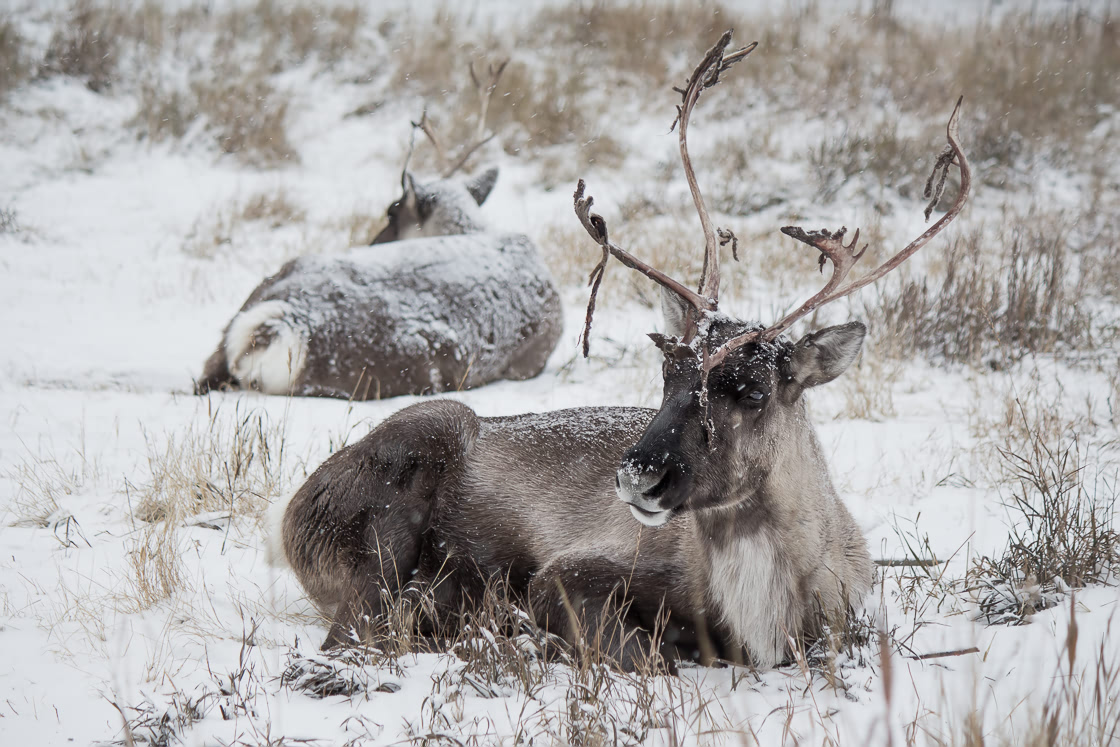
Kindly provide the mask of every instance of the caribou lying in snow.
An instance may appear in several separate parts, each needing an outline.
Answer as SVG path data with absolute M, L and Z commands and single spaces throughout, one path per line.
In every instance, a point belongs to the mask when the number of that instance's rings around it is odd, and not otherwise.
M 705 265 L 699 291 L 693 291 L 611 243 L 602 217 L 592 214 L 581 182 L 575 196 L 576 215 L 603 250 L 603 267 L 609 254 L 661 284 L 667 334 L 652 336 L 663 355 L 664 396 L 659 410 L 605 406 L 489 419 L 454 401 L 428 401 L 396 412 L 360 441 L 328 458 L 298 491 L 286 510 L 282 533 L 286 556 L 312 600 L 333 620 L 324 648 L 375 636 L 387 609 L 412 585 L 429 591 L 448 620 L 477 602 L 487 580 L 502 578 L 539 624 L 571 641 L 599 639 L 623 668 L 635 666 L 660 639 L 661 653 L 670 657 L 747 656 L 756 666 L 769 667 L 785 660 L 799 635 L 813 631 L 822 616 L 841 615 L 868 592 L 873 571 L 865 539 L 835 491 L 802 394 L 839 376 L 858 355 L 866 329 L 858 322 L 822 329 L 793 342 L 780 335 L 798 318 L 881 277 L 924 245 L 957 215 L 969 194 L 970 170 L 957 141 L 959 101 L 947 128 L 949 146 L 936 163 L 933 209 L 952 163 L 959 165 L 962 185 L 953 206 L 936 224 L 884 265 L 854 281 L 846 277 L 861 253 L 838 232 L 782 231 L 817 248 L 834 266 L 826 287 L 787 317 L 767 328 L 718 313 L 719 244 L 688 158 L 686 132 L 697 97 L 756 45 L 726 54 L 730 31 L 706 55 L 686 86 L 676 122 L 685 172 L 705 234 Z M 659 639 L 653 631 L 668 616 Z
M 562 331 L 561 305 L 550 275 L 534 244 L 524 235 L 486 233 L 479 208 L 493 186 L 498 171 L 491 169 L 467 184 L 447 179 L 420 186 L 407 171 L 402 178 L 403 196 L 388 207 L 388 224 L 369 248 L 354 248 L 343 254 L 301 257 L 288 263 L 257 287 L 225 329 L 219 346 L 206 363 L 195 390 L 201 394 L 220 388 L 253 388 L 267 393 L 371 399 L 407 394 L 435 393 L 475 387 L 498 379 L 527 379 L 540 374 Z

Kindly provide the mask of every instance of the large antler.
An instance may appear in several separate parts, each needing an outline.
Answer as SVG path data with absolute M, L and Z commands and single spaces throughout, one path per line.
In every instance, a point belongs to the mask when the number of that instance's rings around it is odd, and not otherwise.
M 687 130 L 692 111 L 701 93 L 719 82 L 721 74 L 756 48 L 757 42 L 729 54 L 724 54 L 732 35 L 729 29 L 706 54 L 694 71 L 684 89 L 674 88 L 683 95 L 673 125 L 678 128 L 682 165 L 705 235 L 705 256 L 699 292 L 693 292 L 677 281 L 634 257 L 609 241 L 605 219 L 589 211 L 594 199 L 584 196 L 584 181 L 580 180 L 574 197 L 575 211 L 585 229 L 603 249 L 602 258 L 592 272 L 589 281 L 592 287 L 588 306 L 583 345 L 584 355 L 588 355 L 588 338 L 598 289 L 610 255 L 676 293 L 694 309 L 683 343 L 690 344 L 695 338 L 701 318 L 717 309 L 719 285 L 719 245 L 731 242 L 734 253 L 737 241 L 729 231 L 714 229 L 697 182 L 687 147 Z M 969 195 L 971 180 L 970 166 L 959 144 L 959 113 L 963 97 L 957 102 L 947 125 L 947 147 L 938 158 L 926 186 L 925 195 L 930 201 L 924 213 L 927 221 L 941 199 L 950 166 L 956 162 L 961 171 L 961 185 L 954 204 L 934 225 L 881 266 L 854 281 L 848 281 L 847 276 L 867 248 L 857 249 L 859 232 L 855 231 L 850 243 L 844 244 L 846 227 L 834 232 L 825 230 L 810 232 L 792 226 L 782 227 L 782 232 L 819 250 L 821 271 L 830 259 L 834 269 L 822 290 L 771 327 L 742 334 L 711 351 L 705 344 L 700 353 L 703 363 L 704 382 L 709 371 L 720 364 L 730 352 L 750 342 L 773 340 L 798 320 L 823 305 L 853 293 L 889 273 L 924 246 L 958 215 Z M 702 400 L 706 388 L 702 383 Z
M 856 280 L 846 281 L 850 270 L 863 255 L 867 247 L 856 251 L 859 235 L 858 228 L 848 244 L 843 243 L 846 227 L 832 233 L 827 230 L 808 232 L 797 226 L 782 227 L 781 232 L 821 251 L 820 264 L 822 272 L 827 259 L 833 264 L 831 276 L 823 288 L 794 311 L 766 329 L 745 334 L 730 340 L 708 356 L 704 364 L 709 369 L 719 364 L 732 350 L 754 341 L 772 341 L 794 323 L 823 305 L 849 295 L 877 280 L 896 268 L 923 247 L 958 215 L 970 193 L 971 173 L 967 159 L 959 144 L 959 114 L 963 96 L 957 102 L 946 127 L 947 146 L 937 159 L 926 185 L 924 196 L 930 199 L 924 214 L 927 220 L 941 199 L 950 167 L 954 162 L 959 166 L 961 178 L 959 192 L 952 206 L 940 219 L 902 250 L 877 268 Z
M 687 131 L 691 114 L 702 91 L 718 84 L 722 73 L 744 58 L 757 47 L 758 41 L 725 55 L 725 50 L 730 43 L 732 31 L 728 29 L 706 54 L 691 75 L 684 89 L 674 87 L 682 96 L 682 102 L 677 108 L 677 116 L 670 129 L 677 128 L 682 162 L 695 206 L 699 215 L 705 238 L 705 255 L 702 277 L 698 292 L 693 292 L 681 283 L 638 259 L 609 241 L 606 221 L 599 215 L 590 213 L 593 197 L 584 197 L 585 182 L 580 178 L 574 197 L 575 211 L 586 231 L 603 249 L 602 258 L 588 278 L 592 289 L 589 301 L 583 338 L 583 352 L 586 358 L 589 351 L 589 335 L 598 290 L 609 256 L 613 255 L 623 264 L 642 273 L 659 284 L 675 292 L 694 308 L 698 315 L 716 310 L 718 302 L 719 278 L 719 246 L 728 242 L 738 245 L 731 232 L 714 228 L 698 185 L 687 146 Z M 691 326 L 695 332 L 695 318 Z
M 496 133 L 486 134 L 486 124 L 491 101 L 504 71 L 510 60 L 508 58 L 496 64 L 489 64 L 485 80 L 481 79 L 475 69 L 473 62 L 469 63 L 469 71 L 472 82 L 480 97 L 480 105 L 473 142 L 466 145 L 454 156 L 449 153 L 425 109 L 419 122 L 412 122 L 413 127 L 424 132 L 436 151 L 438 160 L 445 165 L 441 176 L 446 179 L 459 171 L 476 151 L 495 137 Z
M 699 292 L 709 298 L 714 304 L 718 303 L 719 279 L 719 245 L 716 233 L 699 188 L 687 146 L 687 130 L 692 111 L 702 91 L 718 84 L 722 73 L 751 53 L 758 46 L 757 41 L 728 55 L 723 54 L 731 39 L 732 30 L 728 29 L 707 53 L 693 73 L 684 89 L 673 88 L 682 94 L 682 104 L 677 106 L 677 119 L 673 125 L 678 127 L 679 145 L 683 167 L 693 200 L 700 219 L 705 239 L 705 255 Z

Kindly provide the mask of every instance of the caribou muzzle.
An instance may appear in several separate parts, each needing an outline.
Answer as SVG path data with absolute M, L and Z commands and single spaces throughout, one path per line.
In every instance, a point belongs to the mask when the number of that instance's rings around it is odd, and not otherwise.
M 370 246 L 397 241 L 400 234 L 399 226 L 396 222 L 390 221 L 373 239 L 370 243 Z
M 687 426 L 687 418 L 694 398 L 689 392 L 667 398 L 640 440 L 626 452 L 616 473 L 616 491 L 620 499 L 628 504 L 634 517 L 644 525 L 657 527 L 665 524 L 681 511 L 688 496 L 690 469 L 682 457 L 681 436 Z

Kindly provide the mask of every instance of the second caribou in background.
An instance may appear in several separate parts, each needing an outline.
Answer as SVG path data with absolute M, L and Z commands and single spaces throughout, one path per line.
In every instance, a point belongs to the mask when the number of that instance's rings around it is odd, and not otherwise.
M 341 254 L 302 257 L 289 262 L 255 289 L 228 325 L 196 385 L 197 394 L 225 388 L 255 389 L 266 393 L 370 399 L 472 388 L 500 379 L 527 379 L 541 373 L 562 332 L 562 307 L 551 277 L 532 241 L 525 235 L 486 233 L 479 208 L 493 186 L 497 172 L 493 169 L 467 183 L 446 179 L 420 186 L 406 171 L 402 179 L 405 192 L 388 210 L 389 222 L 372 247 L 355 248 Z M 397 236 L 419 237 L 395 242 Z
M 268 393 L 367 399 L 468 389 L 501 379 L 527 379 L 541 373 L 562 332 L 562 307 L 550 274 L 532 241 L 524 235 L 489 233 L 480 210 L 499 174 L 495 167 L 466 182 L 451 178 L 492 135 L 485 135 L 486 111 L 506 63 L 490 67 L 485 79 L 470 71 L 481 102 L 476 137 L 455 156 L 449 156 L 426 113 L 414 126 L 424 132 L 446 165 L 439 180 L 420 185 L 406 168 L 401 175 L 402 196 L 387 207 L 387 224 L 366 248 L 355 248 L 337 255 L 303 257 L 290 262 L 258 286 L 224 330 L 218 348 L 207 361 L 195 391 L 201 395 L 215 389 L 250 388 Z

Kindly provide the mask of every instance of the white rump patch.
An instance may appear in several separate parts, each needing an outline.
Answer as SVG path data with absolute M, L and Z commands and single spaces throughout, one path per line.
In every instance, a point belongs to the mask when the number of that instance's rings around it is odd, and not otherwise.
M 279 300 L 268 300 L 238 314 L 232 321 L 226 334 L 224 346 L 231 373 L 243 386 L 247 385 L 269 394 L 289 394 L 306 361 L 307 340 L 290 304 Z
M 288 506 L 295 494 L 294 489 L 276 499 L 270 504 L 265 513 L 264 542 L 267 562 L 271 567 L 282 568 L 289 566 L 283 546 L 283 539 L 282 532 L 284 515 Z

